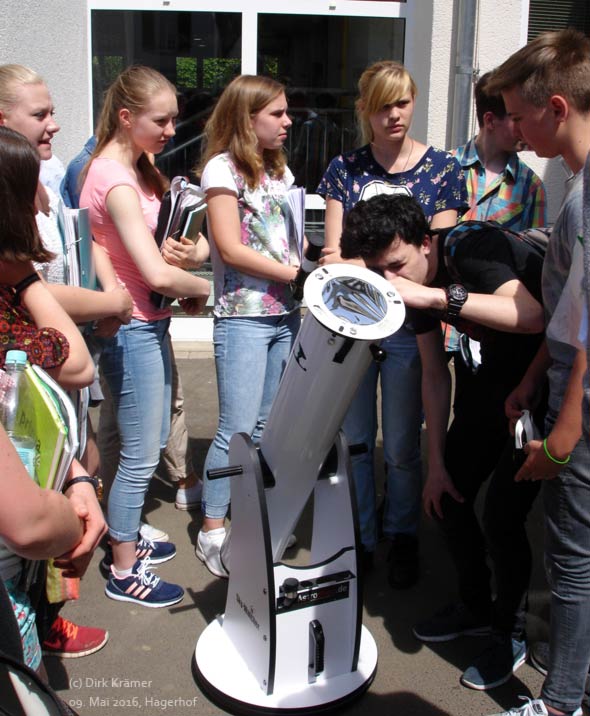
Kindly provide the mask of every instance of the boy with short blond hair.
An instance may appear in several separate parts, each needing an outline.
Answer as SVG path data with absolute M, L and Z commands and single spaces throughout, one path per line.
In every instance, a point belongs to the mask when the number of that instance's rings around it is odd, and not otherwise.
M 527 716 L 553 714 L 579 714 L 590 657 L 590 446 L 587 434 L 581 437 L 581 378 L 585 369 L 574 346 L 559 340 L 548 330 L 545 343 L 521 382 L 506 401 L 507 416 L 514 421 L 524 409 L 533 406 L 537 389 L 546 373 L 549 377 L 549 405 L 543 441 L 531 441 L 527 447 L 528 459 L 516 479 L 544 479 L 544 490 L 547 574 L 551 589 L 550 655 L 547 675 L 540 697 L 506 713 Z M 497 69 L 490 84 L 490 91 L 501 91 L 516 132 L 540 157 L 562 156 L 572 172 L 566 196 L 555 224 L 546 257 L 543 278 L 543 293 L 546 321 L 549 325 L 571 271 L 580 259 L 578 243 L 583 239 L 583 167 L 590 148 L 590 39 L 575 30 L 544 33 L 513 55 Z

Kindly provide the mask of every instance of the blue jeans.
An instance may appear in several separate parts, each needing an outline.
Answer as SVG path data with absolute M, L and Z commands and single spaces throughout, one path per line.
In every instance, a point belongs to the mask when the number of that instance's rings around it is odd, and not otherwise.
M 376 491 L 374 473 L 374 453 L 377 430 L 377 380 L 381 380 L 381 415 L 387 490 L 383 526 L 384 535 L 390 539 L 400 533 L 415 535 L 418 529 L 421 507 L 422 475 L 420 451 L 420 434 L 422 419 L 421 386 L 421 364 L 415 335 L 402 327 L 397 333 L 383 341 L 381 347 L 386 350 L 387 357 L 383 363 L 372 363 L 360 384 L 343 423 L 343 429 L 349 445 L 366 444 L 367 452 L 351 457 L 362 544 L 366 550 L 374 551 L 377 541 L 376 506 Z
M 171 383 L 171 366 L 168 336 L 169 319 L 147 322 L 133 319 L 129 325 L 121 326 L 115 337 L 106 341 L 100 365 L 112 395 L 121 444 L 118 467 L 108 501 L 109 534 L 118 541 L 127 542 L 136 540 L 145 496 L 152 476 L 159 462 L 160 452 L 166 445 L 170 427 Z
M 216 318 L 214 328 L 214 341 L 219 407 L 219 421 L 217 431 L 205 460 L 202 509 L 206 517 L 222 518 L 226 515 L 230 499 L 230 478 L 208 480 L 207 471 L 227 466 L 229 442 L 235 432 L 246 432 L 255 442 L 259 441 L 300 324 L 299 310 L 286 315 L 262 317 Z
M 545 512 L 545 553 L 547 577 L 551 592 L 550 633 L 550 654 L 547 677 L 542 689 L 542 697 L 546 704 L 564 712 L 572 712 L 580 706 L 584 693 L 584 687 L 590 664 L 590 441 L 586 434 L 578 443 L 571 456 L 571 460 L 555 479 L 543 482 L 543 492 Z

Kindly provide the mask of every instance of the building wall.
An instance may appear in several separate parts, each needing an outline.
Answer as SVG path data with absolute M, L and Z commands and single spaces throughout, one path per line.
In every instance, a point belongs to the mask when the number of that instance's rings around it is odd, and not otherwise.
M 476 50 L 476 66 L 482 74 L 501 64 L 508 56 L 526 42 L 528 15 L 528 1 L 514 2 L 510 0 L 480 0 L 480 4 Z M 521 157 L 544 181 L 547 192 L 550 224 L 554 222 L 564 194 L 564 180 L 567 175 L 560 159 L 547 160 L 538 158 L 533 152 L 522 152 Z
M 27 64 L 46 78 L 56 107 L 56 117 L 62 128 L 54 141 L 55 152 L 66 163 L 80 150 L 91 130 L 89 65 L 87 28 L 88 16 L 85 0 L 52 0 L 48 3 L 37 0 L 3 0 L 0 16 L 0 61 Z M 442 148 L 449 148 L 453 100 L 456 38 L 454 30 L 459 0 L 408 0 L 408 30 L 406 40 L 406 63 L 416 80 L 419 91 L 413 129 L 416 138 Z M 525 41 L 528 0 L 479 0 L 479 14 L 477 26 L 475 68 L 482 73 L 496 66 Z M 562 198 L 565 173 L 559 160 L 544 161 L 527 152 L 524 157 L 546 182 L 549 194 L 550 216 L 553 221 Z M 470 125 L 475 133 L 474 120 Z
M 53 0 L 43 2 L 39 0 L 2 0 L 0 16 L 0 62 L 25 64 L 38 72 L 47 82 L 56 110 L 56 119 L 62 128 L 53 141 L 54 153 L 64 161 L 69 161 L 81 148 L 88 137 L 90 125 L 89 112 L 89 94 L 87 24 L 87 13 L 85 0 Z

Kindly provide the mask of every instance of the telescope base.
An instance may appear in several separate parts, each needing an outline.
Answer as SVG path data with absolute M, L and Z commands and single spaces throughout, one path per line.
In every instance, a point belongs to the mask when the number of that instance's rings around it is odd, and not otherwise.
M 195 678 L 199 686 L 212 702 L 225 710 L 238 715 L 327 713 L 354 700 L 367 690 L 375 676 L 377 661 L 377 646 L 371 634 L 363 625 L 357 670 L 312 683 L 281 688 L 281 684 L 275 684 L 274 692 L 270 695 L 264 693 L 230 640 L 226 637 L 220 619 L 215 619 L 202 633 L 196 645 L 193 665 Z

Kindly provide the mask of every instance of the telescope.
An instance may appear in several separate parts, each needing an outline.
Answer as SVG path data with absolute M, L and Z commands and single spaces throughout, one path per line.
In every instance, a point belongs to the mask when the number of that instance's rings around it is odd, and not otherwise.
M 229 711 L 242 714 L 318 713 L 339 707 L 363 693 L 374 679 L 378 652 L 372 635 L 362 624 L 362 555 L 348 447 L 340 426 L 369 362 L 385 357 L 378 342 L 397 331 L 406 317 L 403 302 L 391 284 L 373 271 L 348 264 L 333 264 L 313 270 L 303 286 L 307 311 L 290 356 L 258 447 L 245 433 L 235 433 L 230 442 L 228 468 L 217 472 L 231 478 L 232 517 L 228 591 L 224 613 L 208 625 L 200 636 L 195 649 L 194 666 L 196 682 L 214 703 Z M 284 550 L 312 494 L 314 502 L 310 561 L 302 566 L 282 562 Z

